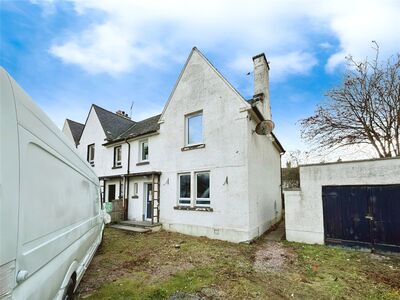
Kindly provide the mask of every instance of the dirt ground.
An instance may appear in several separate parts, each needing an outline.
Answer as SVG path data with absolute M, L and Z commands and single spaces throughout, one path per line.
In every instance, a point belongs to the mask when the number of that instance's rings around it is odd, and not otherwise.
M 249 299 L 400 299 L 400 256 L 381 255 L 322 246 L 283 242 L 269 241 L 262 237 L 253 244 L 236 244 L 202 238 L 192 237 L 164 231 L 153 233 L 139 234 L 106 228 L 103 246 L 98 250 L 76 293 L 78 298 L 93 299 L 172 299 L 176 300 L 187 299 Z

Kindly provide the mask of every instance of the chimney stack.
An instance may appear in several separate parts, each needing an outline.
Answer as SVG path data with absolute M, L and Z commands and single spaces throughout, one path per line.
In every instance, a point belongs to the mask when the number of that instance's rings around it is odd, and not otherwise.
M 254 94 L 253 99 L 258 100 L 257 106 L 263 115 L 266 120 L 272 120 L 272 116 L 270 104 L 269 89 L 269 65 L 266 58 L 265 54 L 261 53 L 253 57 L 254 69 Z
M 126 113 L 124 112 L 126 111 L 119 110 L 115 112 L 117 113 L 116 114 L 120 116 L 125 118 L 130 119 L 129 115 Z

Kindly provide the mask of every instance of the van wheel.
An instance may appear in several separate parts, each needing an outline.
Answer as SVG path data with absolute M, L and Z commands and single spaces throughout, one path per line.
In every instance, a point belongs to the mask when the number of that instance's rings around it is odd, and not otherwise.
M 62 299 L 65 300 L 71 300 L 73 299 L 73 295 L 75 284 L 73 279 L 71 277 L 66 288 Z

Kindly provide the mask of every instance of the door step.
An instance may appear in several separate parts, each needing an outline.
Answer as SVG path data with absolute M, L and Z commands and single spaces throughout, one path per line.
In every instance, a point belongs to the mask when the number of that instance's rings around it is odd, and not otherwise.
M 161 229 L 161 224 L 159 223 L 153 223 L 153 224 L 149 221 L 140 221 L 129 220 L 125 221 L 122 221 L 118 223 L 118 225 L 131 227 L 135 228 L 139 228 L 146 229 L 153 231 L 153 232 L 158 231 Z
M 131 226 L 122 225 L 114 224 L 115 225 L 110 225 L 109 227 L 122 230 L 130 231 L 140 233 L 145 233 L 151 231 L 151 229 L 147 228 L 143 228 Z

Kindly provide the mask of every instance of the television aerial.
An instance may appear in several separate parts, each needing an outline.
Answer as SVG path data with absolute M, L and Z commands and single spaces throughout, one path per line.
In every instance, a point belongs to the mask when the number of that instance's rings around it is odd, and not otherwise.
M 272 140 L 273 140 L 272 132 L 275 126 L 273 121 L 271 120 L 264 120 L 257 124 L 255 131 L 258 135 L 265 135 Z

